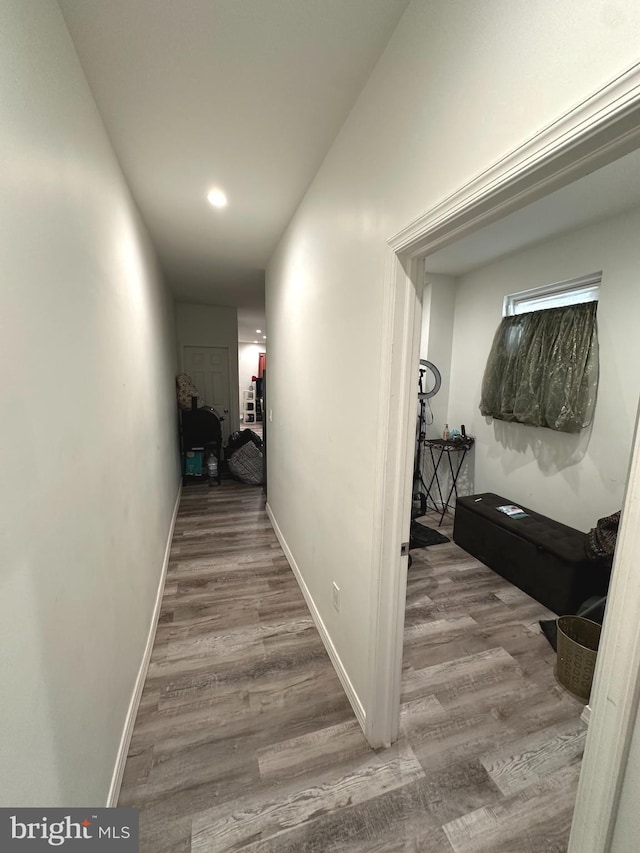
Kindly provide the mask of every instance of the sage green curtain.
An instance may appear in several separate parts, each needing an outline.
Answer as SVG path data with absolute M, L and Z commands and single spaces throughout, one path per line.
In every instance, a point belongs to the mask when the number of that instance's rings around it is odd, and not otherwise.
M 597 301 L 581 304 L 532 312 L 503 318 L 495 336 L 483 378 L 480 409 L 483 415 L 502 420 L 545 427 L 564 432 L 575 433 L 590 425 L 595 407 L 598 379 Z

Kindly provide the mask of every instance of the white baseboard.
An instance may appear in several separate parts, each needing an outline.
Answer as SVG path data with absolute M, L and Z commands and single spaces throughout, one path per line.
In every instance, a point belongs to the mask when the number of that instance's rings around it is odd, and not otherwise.
M 160 613 L 173 535 L 183 486 L 179 485 L 178 491 L 167 539 L 164 558 L 146 645 L 127 714 L 116 761 L 108 796 L 107 807 L 117 807 L 125 766 L 135 722 L 150 661 Z
M 318 610 L 316 605 L 290 549 L 275 518 L 269 503 L 266 503 L 266 509 L 276 535 L 296 579 L 310 611 L 311 615 L 335 670 L 362 729 L 366 732 L 366 712 L 357 694 Z

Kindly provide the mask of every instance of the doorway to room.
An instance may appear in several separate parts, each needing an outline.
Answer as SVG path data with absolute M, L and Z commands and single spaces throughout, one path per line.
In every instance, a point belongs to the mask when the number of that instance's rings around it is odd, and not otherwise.
M 238 348 L 240 423 L 240 429 L 250 429 L 264 439 L 265 430 L 265 397 L 264 378 L 266 367 L 266 351 L 263 344 L 240 342 Z
M 523 211 L 528 204 L 637 148 L 640 132 L 638 87 L 632 71 L 626 81 L 616 81 L 608 92 L 601 92 L 553 125 L 389 241 L 397 259 L 392 273 L 393 303 L 388 322 L 391 358 L 387 380 L 394 389 L 401 413 L 388 412 L 387 459 L 381 552 L 382 564 L 393 564 L 407 533 L 410 514 L 410 484 L 412 476 L 416 410 L 414 366 L 419 362 L 420 258 L 424 258 L 512 212 Z M 630 581 L 631 566 L 640 546 L 637 499 L 640 495 L 639 459 L 637 451 L 632 463 L 608 611 L 609 622 L 601 646 L 595 689 L 596 694 L 579 791 L 570 851 L 602 853 L 614 826 L 618 798 L 637 708 L 637 686 L 640 666 L 640 639 L 628 628 L 630 611 L 640 613 L 640 594 Z M 373 662 L 380 670 L 386 666 L 391 673 L 374 679 L 382 705 L 381 719 L 370 723 L 373 731 L 385 731 L 383 682 L 394 687 L 399 697 L 405 600 L 406 559 L 401 558 L 399 573 L 381 574 L 376 598 L 392 602 L 388 612 L 380 612 L 376 625 L 380 645 Z M 598 697 L 615 696 L 615 706 L 606 708 Z M 396 637 L 395 652 L 385 644 L 384 636 Z M 392 738 L 398 729 L 391 713 L 389 728 Z M 613 655 L 616 648 L 624 648 L 624 654 Z
M 475 246 L 484 250 L 478 261 L 464 240 L 426 258 L 420 367 L 432 360 L 442 375 L 437 396 L 418 402 L 418 437 L 422 430 L 423 480 L 413 485 L 428 495 L 428 510 L 411 523 L 411 565 L 407 578 L 403 662 L 403 731 L 411 732 L 414 718 L 433 728 L 432 738 L 415 744 L 416 754 L 450 785 L 445 830 L 463 844 L 465 812 L 500 806 L 506 814 L 514 797 L 542 795 L 561 777 L 563 782 L 546 814 L 546 826 L 535 828 L 535 815 L 519 814 L 527 831 L 540 833 L 540 848 L 546 832 L 568 834 L 587 731 L 581 716 L 584 705 L 564 689 L 553 674 L 557 655 L 542 633 L 539 622 L 577 611 L 546 607 L 457 546 L 452 539 L 455 502 L 448 459 L 440 467 L 438 488 L 434 487 L 433 449 L 437 458 L 443 428 L 465 430 L 476 443 L 470 449 L 456 483 L 460 495 L 494 492 L 583 532 L 596 526 L 597 519 L 619 510 L 628 467 L 639 388 L 634 367 L 640 357 L 633 317 L 640 316 L 640 296 L 636 285 L 640 259 L 636 236 L 640 226 L 640 153 L 634 152 L 473 236 Z M 593 424 L 578 434 L 571 434 L 481 417 L 478 407 L 484 368 L 507 294 L 594 270 L 603 270 L 598 321 L 600 340 L 600 386 Z M 450 542 L 414 542 L 414 524 Z M 456 436 L 450 444 L 454 473 L 465 449 Z M 424 694 L 417 703 L 418 691 L 429 693 L 439 704 L 425 721 Z M 480 817 L 472 831 L 483 833 Z M 617 438 L 611 441 L 612 419 Z M 428 416 L 419 417 L 426 402 Z

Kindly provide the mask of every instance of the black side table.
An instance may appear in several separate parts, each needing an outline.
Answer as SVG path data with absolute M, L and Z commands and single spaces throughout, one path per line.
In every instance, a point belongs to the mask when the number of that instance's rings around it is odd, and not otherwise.
M 457 481 L 465 458 L 474 443 L 474 438 L 468 436 L 458 439 L 425 439 L 425 445 L 429 451 L 433 468 L 433 473 L 427 489 L 426 497 L 436 511 L 440 511 L 435 499 L 436 490 L 439 497 L 442 510 L 439 525 L 441 525 L 453 495 L 457 498 Z M 448 461 L 451 478 L 451 486 L 445 502 L 438 471 L 441 462 L 445 454 Z M 455 467 L 452 458 L 452 454 L 458 454 L 457 463 Z

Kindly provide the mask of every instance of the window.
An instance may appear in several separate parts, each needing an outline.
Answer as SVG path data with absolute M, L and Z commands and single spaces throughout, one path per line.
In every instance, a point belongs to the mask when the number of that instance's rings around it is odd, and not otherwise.
M 505 315 L 496 333 L 484 373 L 480 406 L 482 414 L 496 419 L 545 427 L 574 434 L 590 424 L 595 406 L 598 378 L 597 298 L 601 272 L 590 276 L 515 294 L 505 298 L 504 307 Z
M 589 275 L 528 290 L 508 295 L 504 298 L 503 307 L 503 316 L 509 316 L 552 308 L 597 301 L 602 277 L 602 271 Z

